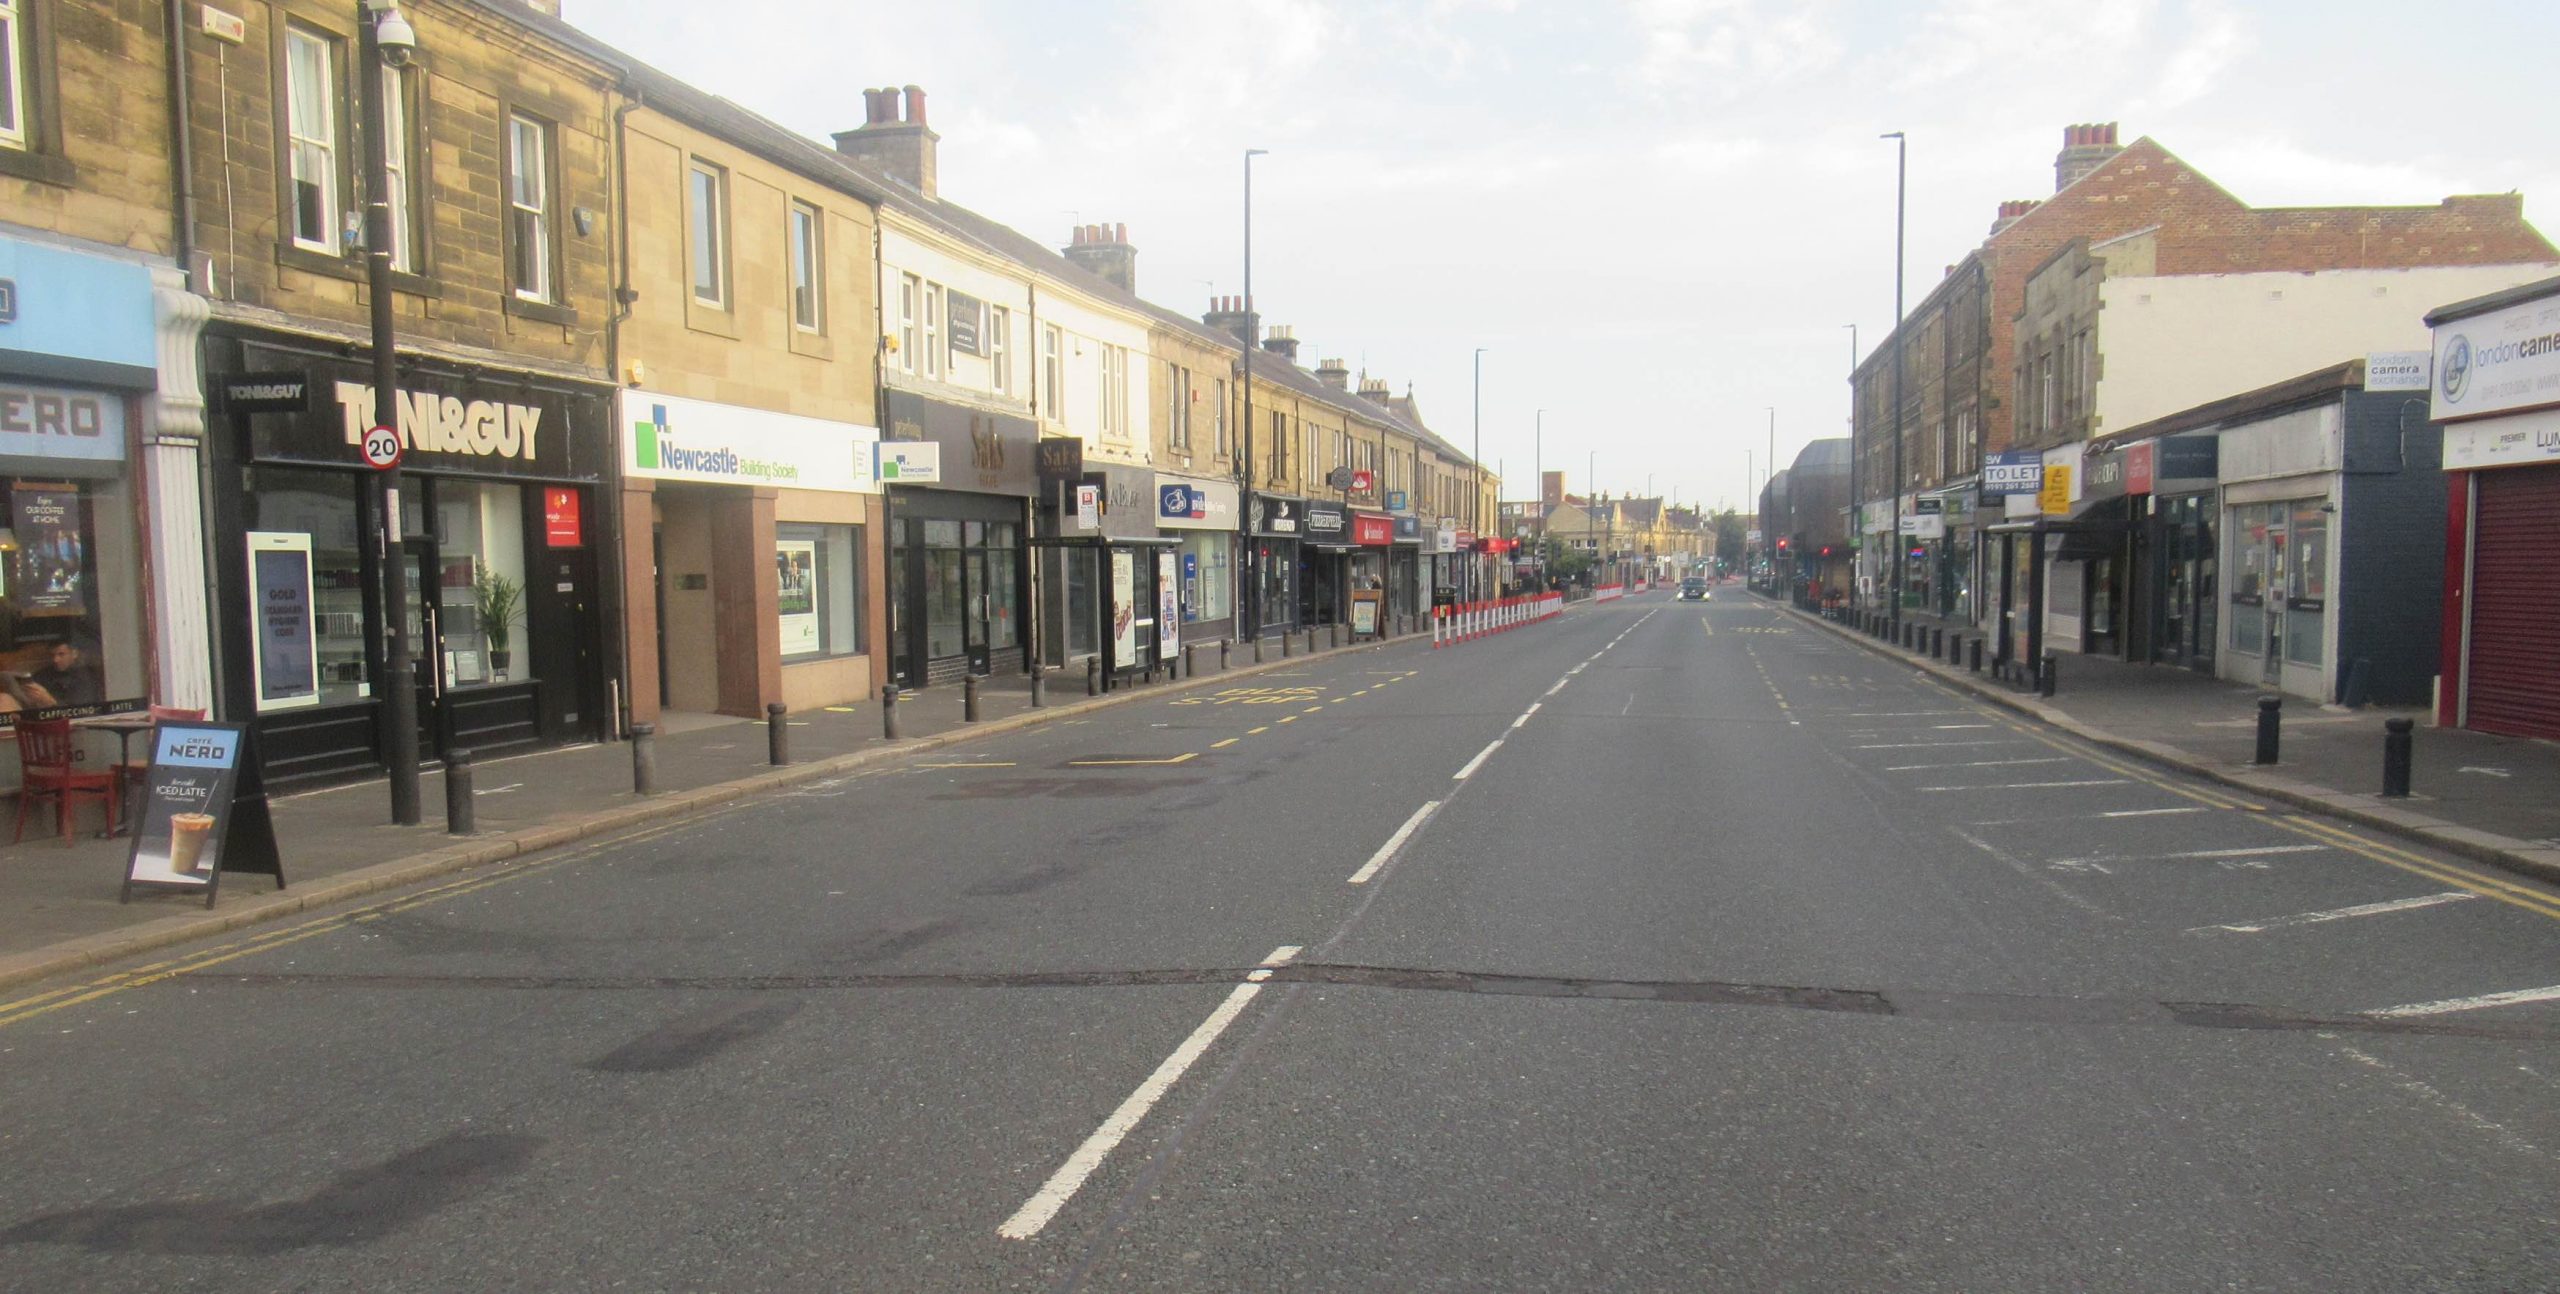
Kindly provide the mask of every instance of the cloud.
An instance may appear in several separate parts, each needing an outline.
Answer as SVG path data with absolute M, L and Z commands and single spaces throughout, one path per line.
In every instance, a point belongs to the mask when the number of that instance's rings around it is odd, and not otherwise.
M 2218 4 L 2199 0 L 2188 6 L 2184 25 L 2191 33 L 2170 56 L 2153 92 L 2137 106 L 2148 112 L 2162 112 L 2182 106 L 2217 88 L 2229 70 L 2254 44 L 2247 22 L 2238 14 Z
M 1628 14 L 1641 51 L 1634 67 L 1633 82 L 1658 96 L 1689 96 L 1728 100 L 1832 66 L 1842 54 L 1842 44 L 1831 26 L 1829 6 L 1804 3 L 1761 4 L 1756 0 L 1632 0 Z

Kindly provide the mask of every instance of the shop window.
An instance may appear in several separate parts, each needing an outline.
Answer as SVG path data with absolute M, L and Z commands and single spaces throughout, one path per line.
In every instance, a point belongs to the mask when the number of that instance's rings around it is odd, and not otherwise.
M 365 534 L 357 499 L 358 478 L 342 473 L 261 467 L 254 470 L 252 488 L 245 493 L 253 591 L 260 625 L 256 638 L 257 710 L 264 712 L 314 705 L 354 703 L 370 697 L 365 577 L 360 539 Z M 295 647 L 298 601 L 308 610 L 309 634 L 307 653 Z
M 438 626 L 447 685 L 461 688 L 527 678 L 521 657 L 525 638 L 524 510 L 521 486 L 506 484 L 441 480 L 434 483 L 439 567 L 435 577 Z
M 2262 654 L 2265 650 L 2266 615 L 2262 609 L 2275 577 L 2276 554 L 2280 549 L 2281 512 L 2273 507 L 2250 505 L 2231 509 L 2232 576 L 2231 587 L 2230 647 L 2245 654 Z
M 780 653 L 786 662 L 856 654 L 865 649 L 860 629 L 862 529 L 854 525 L 778 524 L 775 561 L 779 591 Z
M 2319 667 L 2325 660 L 2325 609 L 2328 517 L 2325 499 L 2304 499 L 2283 506 L 2289 511 L 2285 577 L 2286 605 L 2284 651 L 2287 662 Z
M 1228 534 L 1186 534 L 1179 554 L 1182 619 L 1186 622 L 1223 620 L 1232 613 L 1233 574 L 1231 568 L 1232 541 Z

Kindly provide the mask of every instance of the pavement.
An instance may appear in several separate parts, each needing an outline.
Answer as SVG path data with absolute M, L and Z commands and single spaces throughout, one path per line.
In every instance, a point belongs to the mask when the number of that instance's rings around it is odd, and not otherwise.
M 1027 675 L 982 678 L 979 722 L 965 722 L 959 684 L 906 693 L 899 707 L 900 740 L 885 739 L 879 702 L 788 715 L 789 766 L 772 766 L 765 723 L 725 716 L 672 714 L 655 740 L 656 792 L 644 798 L 633 790 L 632 746 L 627 742 L 584 744 L 478 762 L 474 769 L 475 833 L 447 835 L 445 781 L 441 766 L 422 775 L 422 822 L 408 827 L 390 825 L 386 784 L 372 781 L 277 796 L 272 802 L 288 883 L 281 892 L 265 877 L 227 877 L 213 909 L 184 894 L 152 894 L 117 900 L 130 839 L 98 837 L 93 812 L 68 846 L 32 819 L 24 842 L 0 847 L 0 986 L 24 982 L 284 918 L 396 886 L 706 809 L 739 797 L 834 776 L 896 751 L 930 748 L 1178 685 L 1167 678 L 1088 699 L 1085 676 L 1051 674 L 1044 684 L 1044 710 L 1033 710 Z M 1201 681 L 1255 670 L 1250 644 L 1232 644 L 1223 667 L 1217 645 L 1202 643 L 1193 653 Z M 1265 638 L 1263 669 L 1279 668 L 1286 658 L 1277 636 Z M 1321 632 L 1311 640 L 1319 653 L 1333 649 Z
M 2549 1288 L 2560 1254 L 2547 1203 L 2560 1189 L 2560 890 L 2138 760 L 1730 592 L 1704 608 L 1645 594 L 1444 651 L 1411 642 L 1284 663 L 865 764 L 0 998 L 0 1270 L 28 1289 L 1760 1290 L 1777 1288 L 2495 1290 Z
M 1845 625 L 1788 607 L 1789 615 L 1902 661 L 1929 676 L 2085 739 L 2259 795 L 2444 849 L 2549 882 L 2560 876 L 2560 743 L 2435 726 L 2428 708 L 2323 706 L 2295 697 L 2282 697 L 2277 764 L 2255 765 L 2258 700 L 2271 692 L 2187 670 L 2065 653 L 2058 658 L 2056 696 L 2044 700 L 2022 685 L 1893 647 Z M 2411 794 L 2403 798 L 2382 795 L 2384 725 L 2391 719 L 2412 720 Z

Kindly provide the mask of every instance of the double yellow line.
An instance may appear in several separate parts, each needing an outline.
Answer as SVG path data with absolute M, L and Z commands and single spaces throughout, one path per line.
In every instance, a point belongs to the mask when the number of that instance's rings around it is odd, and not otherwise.
M 660 825 L 632 834 L 618 836 L 552 856 L 503 864 L 494 871 L 471 875 L 394 899 L 244 938 L 202 951 L 112 973 L 97 978 L 0 1003 L 0 1029 L 120 993 L 173 979 L 390 915 L 442 901 L 524 877 L 536 871 L 594 855 L 608 848 L 627 846 L 701 822 L 698 818 Z

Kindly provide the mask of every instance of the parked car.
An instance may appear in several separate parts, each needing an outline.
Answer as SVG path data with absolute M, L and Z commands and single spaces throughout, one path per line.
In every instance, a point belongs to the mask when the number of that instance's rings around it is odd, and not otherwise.
M 1703 602 L 1711 599 L 1711 590 L 1708 582 L 1704 577 L 1692 576 L 1682 579 L 1676 598 L 1683 601 L 1694 600 Z

